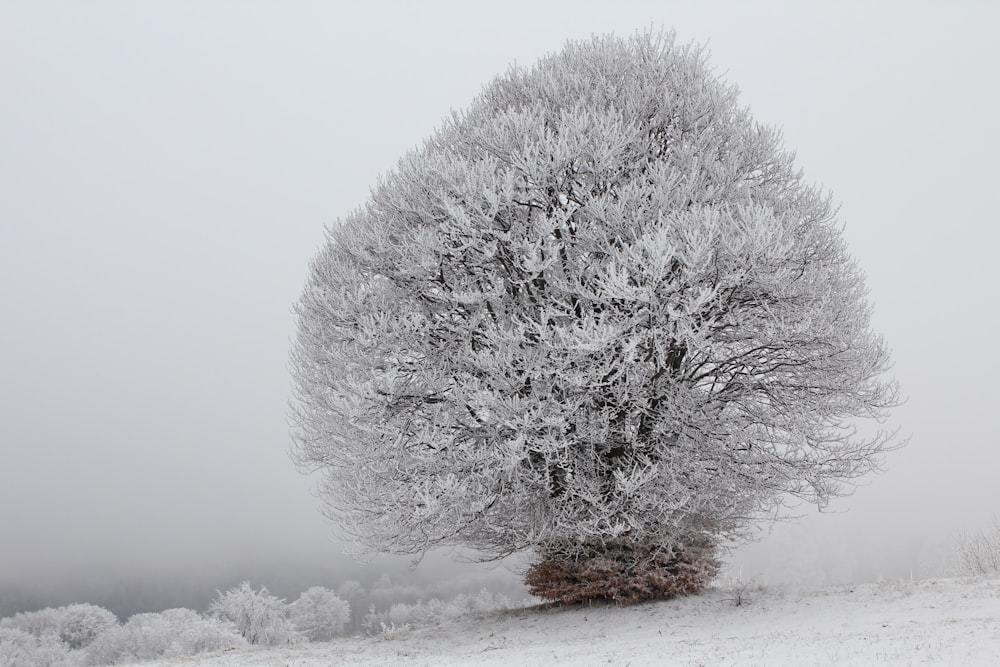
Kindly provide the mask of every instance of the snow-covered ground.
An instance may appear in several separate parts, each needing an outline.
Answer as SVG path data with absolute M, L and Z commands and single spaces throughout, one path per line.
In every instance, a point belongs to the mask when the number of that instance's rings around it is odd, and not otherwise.
M 700 596 L 623 608 L 608 606 L 584 608 L 528 608 L 463 618 L 432 628 L 399 632 L 387 637 L 353 637 L 322 644 L 253 649 L 149 663 L 143 665 L 234 667 L 250 666 L 315 667 L 334 665 L 768 665 L 1000 665 L 1000 579 L 938 579 L 907 583 L 886 583 L 818 589 L 748 589 L 738 607 L 736 589 L 716 588 Z

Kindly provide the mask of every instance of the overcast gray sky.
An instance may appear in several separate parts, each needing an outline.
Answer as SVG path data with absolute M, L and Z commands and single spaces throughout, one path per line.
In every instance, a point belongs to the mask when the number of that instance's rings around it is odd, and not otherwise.
M 571 39 L 663 26 L 676 29 L 679 41 L 709 42 L 714 66 L 741 89 L 757 120 L 781 126 L 808 178 L 834 190 L 850 247 L 868 274 L 877 325 L 891 344 L 906 403 L 895 419 L 912 438 L 909 447 L 886 458 L 886 472 L 833 509 L 847 512 L 784 527 L 749 554 L 747 568 L 764 567 L 791 544 L 829 554 L 834 542 L 843 553 L 913 567 L 928 545 L 1000 513 L 1000 452 L 994 426 L 998 364 L 997 270 L 1000 96 L 998 82 L 1000 4 L 989 2 L 500 2 L 4 2 L 0 3 L 0 584 L 89 576 L 167 576 L 266 561 L 297 567 L 340 563 L 340 548 L 316 510 L 308 478 L 298 475 L 288 457 L 286 359 L 295 324 L 290 312 L 327 225 L 363 202 L 376 178 L 512 62 L 527 65 Z

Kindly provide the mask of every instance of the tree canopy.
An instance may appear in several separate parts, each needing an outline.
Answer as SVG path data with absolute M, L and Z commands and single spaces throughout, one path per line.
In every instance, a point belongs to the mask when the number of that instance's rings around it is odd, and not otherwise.
M 710 576 L 713 550 L 721 539 L 737 536 L 790 495 L 823 506 L 853 479 L 873 469 L 893 438 L 858 436 L 857 418 L 883 419 L 896 401 L 896 385 L 882 377 L 889 365 L 888 347 L 871 329 L 863 275 L 845 247 L 830 196 L 805 182 L 775 129 L 756 123 L 737 101 L 737 90 L 714 76 L 701 49 L 675 44 L 672 36 L 649 34 L 572 43 L 528 69 L 512 69 L 489 84 L 467 110 L 453 116 L 376 185 L 367 204 L 330 228 L 297 307 L 298 333 L 292 356 L 296 462 L 320 473 L 323 508 L 344 532 L 372 550 L 418 554 L 437 545 L 467 545 L 490 559 L 529 549 L 538 554 L 533 587 L 553 598 L 576 599 L 564 589 L 537 583 L 554 577 L 581 583 L 580 562 L 599 565 L 595 578 L 607 582 L 615 570 L 626 573 L 622 582 L 589 590 L 581 596 L 638 599 L 678 592 L 655 582 L 624 592 L 640 560 L 651 578 L 677 579 L 684 565 Z

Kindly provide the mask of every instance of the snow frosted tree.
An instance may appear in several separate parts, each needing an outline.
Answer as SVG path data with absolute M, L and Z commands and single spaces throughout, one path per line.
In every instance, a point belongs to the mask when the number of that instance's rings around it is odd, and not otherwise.
M 72 649 L 77 649 L 85 647 L 101 634 L 118 625 L 118 619 L 111 611 L 95 605 L 82 603 L 69 605 L 60 609 L 63 616 L 59 634 L 60 639 Z
M 283 600 L 271 594 L 265 586 L 258 591 L 253 589 L 249 582 L 244 582 L 225 592 L 218 592 L 209 609 L 209 614 L 216 619 L 232 623 L 239 635 L 251 644 L 277 645 L 298 642 L 305 638 L 297 631 L 289 618 L 289 605 Z
M 529 550 L 535 557 L 526 579 L 534 594 L 565 601 L 606 598 L 627 602 L 697 591 L 717 573 L 716 550 L 792 496 L 823 506 L 876 465 L 894 441 L 891 434 L 858 435 L 857 418 L 883 420 L 897 399 L 885 343 L 871 329 L 863 275 L 845 248 L 830 196 L 805 183 L 776 130 L 756 123 L 737 102 L 737 90 L 714 76 L 701 49 L 676 45 L 671 34 L 574 42 L 529 69 L 513 69 L 489 84 L 466 112 L 457 113 L 376 185 L 367 204 L 330 228 L 297 307 L 298 333 L 292 354 L 294 453 L 301 468 L 320 472 L 325 511 L 344 532 L 372 551 L 419 554 L 439 545 L 467 545 L 489 559 Z
M 0 619 L 0 628 L 11 628 L 26 632 L 40 638 L 51 636 L 56 638 L 72 650 L 84 648 L 100 635 L 118 625 L 117 617 L 110 611 L 92 604 L 81 603 L 55 608 L 47 608 L 35 611 L 19 613 L 11 617 Z
M 296 629 L 310 641 L 328 641 L 341 633 L 351 617 L 351 610 L 348 602 L 342 599 L 333 591 L 316 585 L 303 592 L 297 600 L 289 605 L 289 618 Z
M 190 609 L 174 608 L 155 613 L 141 613 L 133 615 L 123 625 L 117 625 L 102 633 L 86 647 L 85 665 L 109 665 L 194 655 L 211 651 L 219 651 L 239 647 L 247 643 L 232 622 L 215 618 L 207 618 Z

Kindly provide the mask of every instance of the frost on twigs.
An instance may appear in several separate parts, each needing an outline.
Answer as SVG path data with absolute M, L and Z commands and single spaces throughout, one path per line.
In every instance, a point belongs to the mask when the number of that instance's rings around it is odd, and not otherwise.
M 351 616 L 349 603 L 337 596 L 334 591 L 322 587 L 314 586 L 302 593 L 299 598 L 288 606 L 289 618 L 294 626 L 308 641 L 328 641 L 342 632 Z
M 418 554 L 443 544 L 471 547 L 488 560 L 527 550 L 536 554 L 538 590 L 587 590 L 606 597 L 619 584 L 556 586 L 557 575 L 589 583 L 598 571 L 618 582 L 637 576 L 653 598 L 701 585 L 712 545 L 740 536 L 761 517 L 774 515 L 788 496 L 823 506 L 879 464 L 881 454 L 896 444 L 891 433 L 858 435 L 858 419 L 883 420 L 897 400 L 895 384 L 881 377 L 890 365 L 888 349 L 871 327 L 863 275 L 845 248 L 831 197 L 806 183 L 775 130 L 757 123 L 737 103 L 736 89 L 715 78 L 700 49 L 675 45 L 671 36 L 638 35 L 630 39 L 596 38 L 499 77 L 376 185 L 367 204 L 330 229 L 296 308 L 298 328 L 291 364 L 295 385 L 293 454 L 303 470 L 319 472 L 322 507 L 343 533 L 371 551 Z M 678 570 L 694 549 L 697 577 Z M 641 555 L 619 560 L 622 544 Z
M 961 572 L 966 575 L 975 576 L 994 577 L 1000 575 L 1000 517 L 994 517 L 992 527 L 981 531 L 961 534 L 958 545 L 959 564 Z
M 255 591 L 248 581 L 225 592 L 218 592 L 209 609 L 209 613 L 215 618 L 232 624 L 241 637 L 251 644 L 277 645 L 304 641 L 304 635 L 297 631 L 289 616 L 289 605 L 283 600 L 271 594 L 265 586 Z

